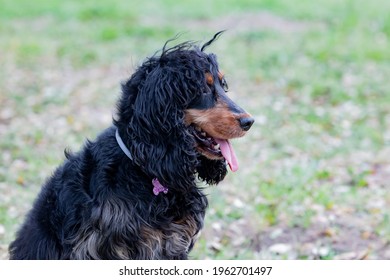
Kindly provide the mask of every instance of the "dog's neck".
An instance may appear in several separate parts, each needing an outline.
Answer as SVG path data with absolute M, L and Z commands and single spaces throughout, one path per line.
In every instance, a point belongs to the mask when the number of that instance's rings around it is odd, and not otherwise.
M 130 151 L 126 146 L 119 134 L 119 132 L 117 128 L 115 134 L 115 135 L 117 143 L 126 156 L 132 161 L 133 161 L 133 158 Z M 163 192 L 161 193 L 167 194 L 168 190 L 168 188 L 164 186 L 159 182 L 158 178 L 154 178 L 152 181 L 153 186 L 153 192 L 156 196 L 160 193 Z
M 124 152 L 129 159 L 133 161 L 133 160 L 130 150 L 127 148 L 119 134 L 119 132 L 117 128 L 115 134 L 116 140 L 117 142 L 122 151 Z

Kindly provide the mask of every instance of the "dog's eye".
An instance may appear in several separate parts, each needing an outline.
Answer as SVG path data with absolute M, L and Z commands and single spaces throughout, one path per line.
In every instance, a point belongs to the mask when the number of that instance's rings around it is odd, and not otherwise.
M 229 88 L 228 89 L 228 85 L 224 77 L 223 79 L 222 77 L 221 82 L 222 88 L 223 88 L 225 92 L 227 92 Z

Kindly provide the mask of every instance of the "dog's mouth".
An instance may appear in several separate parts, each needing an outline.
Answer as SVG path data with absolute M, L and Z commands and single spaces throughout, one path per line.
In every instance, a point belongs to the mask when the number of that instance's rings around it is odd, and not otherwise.
M 202 130 L 199 126 L 191 125 L 189 129 L 191 133 L 194 137 L 196 141 L 198 151 L 205 156 L 210 159 L 217 160 L 225 159 L 227 162 L 231 170 L 234 172 L 238 170 L 238 162 L 235 153 L 231 144 L 228 139 L 223 139 L 215 138 L 211 136 L 206 132 Z

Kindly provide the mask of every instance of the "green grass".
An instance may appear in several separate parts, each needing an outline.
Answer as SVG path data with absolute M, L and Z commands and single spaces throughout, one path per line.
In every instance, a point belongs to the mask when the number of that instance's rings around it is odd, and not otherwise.
M 210 204 L 202 237 L 191 254 L 193 258 L 237 259 L 254 258 L 303 259 L 338 259 L 351 252 L 369 252 L 368 258 L 390 258 L 386 253 L 390 239 L 389 216 L 386 211 L 390 205 L 389 179 L 390 121 L 390 82 L 390 34 L 389 1 L 337 0 L 263 0 L 171 1 L 99 1 L 0 0 L 0 151 L 0 223 L 6 229 L 0 236 L 0 258 L 6 258 L 5 250 L 41 185 L 63 158 L 62 150 L 67 147 L 77 150 L 87 138 L 93 139 L 100 130 L 109 125 L 120 89 L 120 84 L 144 58 L 151 55 L 177 34 L 182 33 L 178 41 L 190 40 L 205 41 L 221 29 L 229 29 L 209 50 L 217 53 L 233 93 L 232 98 L 254 115 L 256 123 L 246 137 L 233 142 L 240 161 L 240 171 L 228 176 L 220 186 L 208 189 Z M 281 254 L 270 249 L 273 244 L 289 244 L 291 249 Z

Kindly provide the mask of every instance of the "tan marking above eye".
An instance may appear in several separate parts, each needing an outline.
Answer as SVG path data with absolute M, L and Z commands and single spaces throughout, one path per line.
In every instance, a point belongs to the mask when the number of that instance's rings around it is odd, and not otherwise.
M 214 79 L 212 74 L 208 72 L 205 75 L 207 84 L 212 85 L 214 83 Z M 218 77 L 221 82 L 224 77 L 224 73 L 221 71 L 218 72 Z
M 224 77 L 224 73 L 221 71 L 219 71 L 218 73 L 218 77 L 221 81 Z
M 207 84 L 211 85 L 215 82 L 214 81 L 213 77 L 211 73 L 206 73 L 205 75 Z

